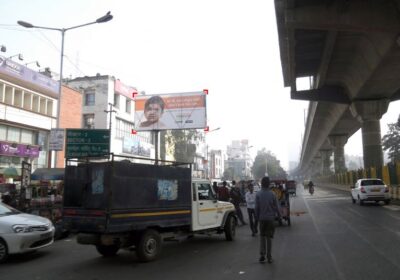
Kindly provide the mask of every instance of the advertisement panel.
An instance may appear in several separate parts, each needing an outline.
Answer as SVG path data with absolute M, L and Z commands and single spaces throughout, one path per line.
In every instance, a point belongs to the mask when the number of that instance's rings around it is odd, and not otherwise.
M 135 129 L 138 131 L 161 130 L 180 129 L 200 129 L 206 127 L 206 95 L 202 90 L 201 92 L 179 93 L 171 94 L 139 96 L 135 98 Z
M 24 157 L 35 158 L 39 157 L 39 146 L 33 145 L 29 145 L 13 143 L 4 141 L 0 141 L 0 155 Z
M 121 82 L 119 81 L 121 80 L 115 80 L 114 86 L 114 90 L 115 92 L 125 96 L 126 97 L 130 99 L 134 99 L 134 95 L 137 95 L 138 93 L 136 89 L 132 87 L 126 85 Z
M 59 82 L 52 79 L 42 74 L 32 70 L 25 66 L 11 60 L 3 56 L 0 56 L 0 74 L 4 74 L 18 79 L 19 80 L 23 81 L 47 90 L 56 96 L 58 96 L 59 86 Z
M 60 151 L 62 151 L 64 147 L 64 129 L 51 129 L 50 133 L 49 146 L 49 150 Z
M 123 140 L 123 152 L 126 153 L 137 156 L 151 158 L 152 156 L 152 150 L 154 149 L 154 145 L 134 139 L 126 137 Z

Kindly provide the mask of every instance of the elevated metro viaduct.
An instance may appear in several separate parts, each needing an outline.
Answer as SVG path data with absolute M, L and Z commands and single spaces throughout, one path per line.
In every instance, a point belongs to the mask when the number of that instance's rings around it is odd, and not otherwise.
M 400 100 L 400 0 L 275 0 L 275 6 L 282 68 L 285 87 L 291 87 L 291 99 L 310 100 L 299 166 L 297 170 L 297 174 L 309 174 L 317 168 L 319 173 L 326 174 L 329 170 L 329 159 L 333 151 L 335 172 L 345 171 L 344 146 L 349 138 L 361 128 L 363 145 L 364 167 L 383 166 L 383 160 L 380 123 L 381 116 L 386 113 L 390 101 Z M 296 87 L 296 78 L 309 77 L 311 81 L 311 89 L 299 91 Z

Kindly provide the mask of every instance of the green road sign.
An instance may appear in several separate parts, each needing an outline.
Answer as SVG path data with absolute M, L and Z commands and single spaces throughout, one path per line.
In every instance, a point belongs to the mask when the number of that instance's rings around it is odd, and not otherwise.
M 101 156 L 106 155 L 110 153 L 110 134 L 109 130 L 103 129 L 66 129 L 66 158 L 98 157 Z

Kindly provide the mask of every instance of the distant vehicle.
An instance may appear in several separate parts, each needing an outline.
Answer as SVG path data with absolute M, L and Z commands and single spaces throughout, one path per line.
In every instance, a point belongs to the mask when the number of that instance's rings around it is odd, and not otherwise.
M 296 181 L 292 180 L 288 180 L 286 183 L 286 189 L 288 193 L 294 196 L 296 196 L 296 183 L 297 185 Z
M 55 229 L 51 221 L 46 218 L 34 215 L 23 213 L 3 203 L 0 203 L 0 263 L 5 261 L 10 254 L 18 254 L 33 251 L 48 246 L 53 243 L 54 237 Z
M 357 200 L 359 204 L 362 205 L 367 201 L 373 201 L 377 203 L 384 201 L 386 205 L 390 203 L 390 198 L 389 189 L 381 179 L 371 178 L 366 178 L 362 179 L 358 179 L 354 186 L 351 186 L 351 190 L 352 202 L 356 203 Z

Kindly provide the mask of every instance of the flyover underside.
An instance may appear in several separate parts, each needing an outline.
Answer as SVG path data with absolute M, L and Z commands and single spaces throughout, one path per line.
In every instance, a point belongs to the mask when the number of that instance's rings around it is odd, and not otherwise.
M 400 80 L 397 75 L 400 71 L 400 39 L 399 35 L 400 25 L 400 1 L 392 0 L 372 1 L 353 1 L 275 0 L 283 74 L 285 86 L 291 86 L 291 98 L 314 101 L 310 104 L 298 171 L 304 171 L 308 169 L 321 150 L 331 149 L 330 140 L 333 136 L 350 137 L 362 127 L 363 131 L 363 140 L 366 139 L 372 150 L 370 154 L 379 153 L 377 139 L 376 125 L 362 125 L 367 122 L 379 120 L 382 112 L 387 112 L 379 103 L 400 99 Z M 310 76 L 313 82 L 309 91 L 298 91 L 296 87 L 296 78 Z M 365 135 L 374 134 L 373 140 Z M 365 102 L 366 105 L 353 106 Z M 366 110 L 359 110 L 362 106 Z

